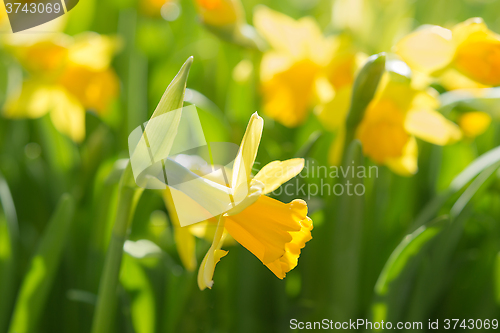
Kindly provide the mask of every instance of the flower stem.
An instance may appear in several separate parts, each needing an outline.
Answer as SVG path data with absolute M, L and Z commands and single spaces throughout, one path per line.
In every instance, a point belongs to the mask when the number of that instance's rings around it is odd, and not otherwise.
M 119 276 L 123 252 L 123 246 L 126 239 L 129 226 L 134 214 L 137 203 L 142 193 L 143 189 L 137 187 L 133 182 L 133 177 L 130 162 L 124 172 L 120 181 L 119 188 L 117 212 L 113 229 L 105 261 L 98 292 L 98 298 L 92 326 L 92 333 L 107 333 L 111 331 L 113 321 L 116 307 L 117 295 L 117 289 L 119 281 Z

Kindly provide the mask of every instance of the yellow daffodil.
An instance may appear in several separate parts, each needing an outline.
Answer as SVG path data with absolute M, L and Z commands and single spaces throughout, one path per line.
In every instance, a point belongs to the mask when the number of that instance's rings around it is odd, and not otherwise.
M 425 26 L 405 37 L 396 45 L 395 50 L 411 68 L 430 74 L 441 74 L 451 68 L 470 80 L 464 80 L 465 86 L 457 87 L 455 82 L 455 88 L 469 88 L 473 81 L 480 85 L 493 86 L 500 85 L 500 36 L 489 30 L 481 18 L 472 18 L 457 25 L 451 30 L 436 26 Z M 452 74 L 457 76 L 457 72 Z
M 445 145 L 453 143 L 461 138 L 461 132 L 457 125 L 448 120 L 436 110 L 439 105 L 437 100 L 432 91 L 415 90 L 409 82 L 393 79 L 389 74 L 385 73 L 375 97 L 370 103 L 360 124 L 357 131 L 357 137 L 362 143 L 364 154 L 380 164 L 385 164 L 396 173 L 407 176 L 413 174 L 417 171 L 417 160 L 418 152 L 415 137 L 437 145 Z
M 272 162 L 265 166 L 255 177 L 251 178 L 251 170 L 257 154 L 263 127 L 263 120 L 255 113 L 250 120 L 233 167 L 230 186 L 237 198 L 239 189 L 248 188 L 247 196 L 236 206 L 218 217 L 216 232 L 211 246 L 201 264 L 198 274 L 198 284 L 200 289 L 211 288 L 213 284 L 212 279 L 216 263 L 228 253 L 221 249 L 225 238 L 229 235 L 251 252 L 280 279 L 284 278 L 287 272 L 296 267 L 300 251 L 311 238 L 312 222 L 307 215 L 307 204 L 302 200 L 295 200 L 287 205 L 264 195 L 273 191 L 282 184 L 298 174 L 302 170 L 304 163 L 303 159 L 293 159 L 281 162 L 277 161 Z
M 58 34 L 50 39 L 40 40 L 21 45 L 9 44 L 8 48 L 28 72 L 29 76 L 23 84 L 22 89 L 18 94 L 10 97 L 4 108 L 4 116 L 12 118 L 38 118 L 50 112 L 51 119 L 57 129 L 77 142 L 82 141 L 85 136 L 85 110 L 92 110 L 102 116 L 109 108 L 111 101 L 117 97 L 119 88 L 119 82 L 115 72 L 109 67 L 112 57 L 117 48 L 117 42 L 112 38 L 92 33 L 86 33 L 75 37 Z
M 289 127 L 297 126 L 304 121 L 314 98 L 315 83 L 321 77 L 325 78 L 323 71 L 332 57 L 334 48 L 333 38 L 325 38 L 316 22 L 312 18 L 306 17 L 297 21 L 285 15 L 262 6 L 254 11 L 254 24 L 258 32 L 264 37 L 271 47 L 271 50 L 265 53 L 262 59 L 260 73 L 264 112 L 270 117 Z
M 361 56 L 354 48 L 349 38 L 345 36 L 336 36 L 324 37 L 317 23 L 311 18 L 307 17 L 297 21 L 285 15 L 261 6 L 255 10 L 254 19 L 254 25 L 271 46 L 271 50 L 265 53 L 262 60 L 260 73 L 264 112 L 270 117 L 289 127 L 293 127 L 302 123 L 306 118 L 309 110 L 312 106 L 330 103 L 329 109 L 335 109 L 340 113 L 345 113 L 355 73 L 359 66 Z M 317 111 L 321 115 L 324 108 L 320 107 Z

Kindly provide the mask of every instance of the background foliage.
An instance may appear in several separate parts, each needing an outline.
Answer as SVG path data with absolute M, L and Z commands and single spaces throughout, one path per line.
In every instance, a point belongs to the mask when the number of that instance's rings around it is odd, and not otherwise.
M 378 178 L 366 180 L 367 192 L 361 201 L 345 203 L 346 198 L 330 196 L 306 198 L 314 224 L 313 238 L 303 250 L 298 267 L 280 281 L 250 253 L 239 245 L 229 248 L 230 254 L 218 265 L 213 290 L 199 291 L 196 285 L 196 273 L 185 270 L 177 254 L 167 211 L 159 193 L 146 190 L 139 201 L 128 240 L 149 240 L 158 246 L 143 253 L 129 249 L 125 251 L 121 272 L 114 332 L 288 332 L 290 319 L 318 321 L 324 318 L 340 320 L 360 318 L 396 321 L 456 318 L 498 318 L 500 307 L 500 162 L 500 126 L 495 120 L 487 131 L 479 137 L 441 148 L 419 140 L 419 171 L 414 177 L 400 177 L 380 165 Z M 90 332 L 99 283 L 116 207 L 116 192 L 124 157 L 128 158 L 127 137 L 131 130 L 149 118 L 167 86 L 188 56 L 194 56 L 185 100 L 197 105 L 208 141 L 239 142 L 251 113 L 261 110 L 258 71 L 261 53 L 222 41 L 199 24 L 193 2 L 185 0 L 174 3 L 181 12 L 171 22 L 148 10 L 153 0 L 82 0 L 68 16 L 65 32 L 72 35 L 87 31 L 120 36 L 123 45 L 112 64 L 120 80 L 120 92 L 109 115 L 102 119 L 91 113 L 86 113 L 86 140 L 77 144 L 56 130 L 47 115 L 39 119 L 21 120 L 0 119 L 0 332 L 6 332 L 10 322 L 20 332 Z M 492 31 L 500 32 L 500 1 L 470 0 L 373 1 L 364 9 L 368 18 L 362 26 L 348 27 L 339 25 L 332 1 L 320 0 L 253 1 L 244 1 L 247 21 L 252 23 L 252 9 L 260 3 L 295 18 L 312 15 L 328 33 L 349 29 L 358 45 L 367 55 L 389 50 L 397 39 L 422 24 L 452 25 L 474 16 L 483 17 Z M 320 165 L 327 164 L 325 152 L 332 138 L 312 114 L 302 126 L 292 129 L 266 118 L 263 139 L 257 160 L 261 164 L 301 156 Z M 4 103 L 11 76 L 24 71 L 20 64 L 5 50 L 0 51 L 0 102 Z M 244 59 L 253 65 L 248 81 L 235 80 L 234 67 Z M 205 240 L 197 240 L 199 262 L 210 245 Z M 352 1 L 352 15 L 361 12 L 360 1 Z M 299 180 L 311 184 L 319 180 L 309 177 Z M 283 195 L 278 198 L 286 203 L 294 198 Z M 374 165 L 369 159 L 359 162 Z M 363 211 L 359 217 L 352 212 Z

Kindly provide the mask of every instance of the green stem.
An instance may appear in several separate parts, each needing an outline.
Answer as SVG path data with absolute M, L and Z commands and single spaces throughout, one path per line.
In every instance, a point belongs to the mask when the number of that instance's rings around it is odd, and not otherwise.
M 119 281 L 119 276 L 123 253 L 123 246 L 126 239 L 129 226 L 134 214 L 137 203 L 143 190 L 134 185 L 132 172 L 130 163 L 125 170 L 120 181 L 118 199 L 117 213 L 105 261 L 104 268 L 101 278 L 98 294 L 98 298 L 92 326 L 92 333 L 109 333 L 111 330 L 115 312 L 117 299 L 117 289 Z
M 356 131 L 364 116 L 366 109 L 375 96 L 380 81 L 385 69 L 386 59 L 385 53 L 380 53 L 370 57 L 357 76 L 354 83 L 350 108 L 346 119 L 345 126 L 346 131 L 343 150 L 344 157 L 348 148 L 355 138 Z

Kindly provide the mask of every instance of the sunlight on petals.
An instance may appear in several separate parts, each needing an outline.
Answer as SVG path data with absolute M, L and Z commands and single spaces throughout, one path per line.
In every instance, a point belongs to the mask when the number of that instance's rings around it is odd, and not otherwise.
M 394 50 L 409 66 L 418 70 L 429 73 L 440 69 L 448 65 L 452 60 L 454 53 L 454 45 L 452 41 L 452 34 L 450 30 L 437 26 L 425 26 L 410 34 L 397 43 Z
M 75 98 L 63 90 L 59 89 L 55 89 L 51 92 L 53 102 L 50 114 L 51 119 L 55 127 L 62 133 L 70 137 L 74 142 L 81 142 L 85 136 L 85 110 Z
M 408 114 L 405 121 L 405 127 L 408 132 L 426 141 L 436 145 L 445 145 L 453 143 L 461 139 L 462 135 L 459 127 L 447 119 L 437 111 L 425 109 L 419 109 L 415 110 L 411 110 Z
M 263 193 L 264 194 L 272 192 L 278 188 L 292 178 L 298 175 L 302 170 L 304 166 L 304 158 L 296 158 L 292 159 L 283 161 L 274 161 L 269 163 L 262 168 L 257 174 L 254 179 L 262 182 L 265 186 Z

